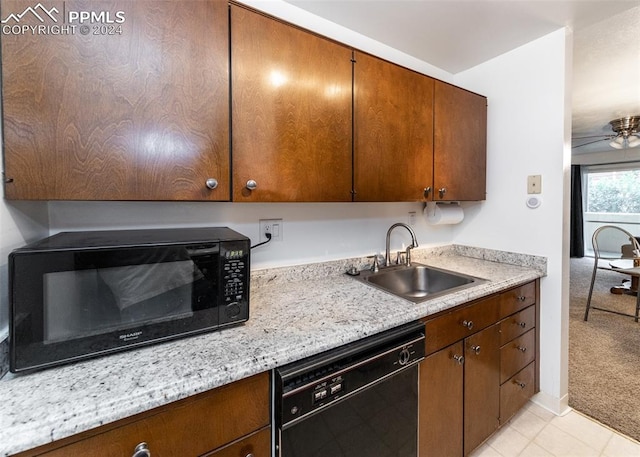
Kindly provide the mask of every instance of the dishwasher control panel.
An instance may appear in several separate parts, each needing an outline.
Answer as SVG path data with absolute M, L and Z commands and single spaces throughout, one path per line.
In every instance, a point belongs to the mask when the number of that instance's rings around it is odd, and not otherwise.
M 299 366 L 280 374 L 279 392 L 276 399 L 279 404 L 278 409 L 281 416 L 279 421 L 283 427 L 294 424 L 302 418 L 330 405 L 384 379 L 388 378 L 424 359 L 425 353 L 424 328 L 422 325 L 417 332 L 411 332 L 377 345 L 369 338 L 337 350 L 336 356 L 331 355 L 331 351 L 318 356 L 318 364 L 312 360 L 298 362 Z M 358 351 L 358 343 L 363 346 Z

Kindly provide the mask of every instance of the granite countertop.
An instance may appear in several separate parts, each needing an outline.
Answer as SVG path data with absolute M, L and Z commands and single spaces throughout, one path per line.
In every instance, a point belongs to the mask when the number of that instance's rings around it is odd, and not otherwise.
M 535 279 L 546 275 L 546 258 L 459 246 L 415 249 L 412 255 L 414 261 L 483 278 L 487 282 L 418 304 L 414 304 L 363 284 L 343 274 L 350 265 L 366 267 L 368 259 L 351 259 L 294 267 L 252 271 L 250 320 L 243 325 L 25 375 L 7 375 L 0 382 L 0 455 L 9 455 L 41 445 L 184 398 L 291 362 Z

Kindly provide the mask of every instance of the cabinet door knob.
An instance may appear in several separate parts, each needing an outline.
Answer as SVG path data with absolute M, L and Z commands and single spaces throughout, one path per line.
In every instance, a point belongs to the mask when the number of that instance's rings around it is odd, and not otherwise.
M 480 345 L 475 345 L 471 347 L 471 350 L 477 355 L 479 355 L 481 351 L 481 349 Z
M 526 322 L 522 321 L 523 322 L 518 322 L 517 325 L 522 328 L 524 328 L 522 329 L 526 328 Z
M 446 192 L 446 188 L 443 187 L 438 190 L 439 194 L 439 198 L 441 199 L 445 197 L 444 196 Z
M 526 387 L 526 383 L 523 382 L 518 380 L 514 380 L 514 383 L 520 387 L 522 389 L 524 389 Z
M 425 187 L 424 190 L 423 194 L 425 199 L 428 198 L 431 191 L 431 187 Z
M 465 360 L 463 356 L 459 355 L 454 355 L 453 358 L 459 365 L 463 365 Z
M 253 453 L 249 453 L 244 457 L 254 457 L 254 454 Z
M 146 442 L 142 442 L 138 444 L 134 450 L 132 457 L 151 457 L 151 453 L 148 447 Z
M 257 182 L 254 180 L 248 180 L 246 184 L 246 188 L 250 190 L 255 190 L 257 187 Z
M 525 353 L 527 350 L 527 348 L 522 346 L 517 346 L 517 348 L 520 352 Z
M 207 188 L 212 190 L 217 188 L 218 187 L 218 183 L 217 179 L 213 178 L 208 178 L 205 183 Z
M 469 321 L 466 320 L 462 321 L 461 325 L 465 327 L 469 330 L 472 330 L 474 325 L 473 322 L 474 321 Z

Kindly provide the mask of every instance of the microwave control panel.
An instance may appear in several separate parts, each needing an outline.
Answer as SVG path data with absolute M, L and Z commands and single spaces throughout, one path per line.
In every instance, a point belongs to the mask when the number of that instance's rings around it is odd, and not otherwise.
M 246 243 L 226 242 L 221 244 L 220 252 L 221 262 L 221 274 L 222 278 L 221 287 L 222 302 L 220 308 L 220 324 L 230 323 L 248 319 L 249 273 L 249 248 Z

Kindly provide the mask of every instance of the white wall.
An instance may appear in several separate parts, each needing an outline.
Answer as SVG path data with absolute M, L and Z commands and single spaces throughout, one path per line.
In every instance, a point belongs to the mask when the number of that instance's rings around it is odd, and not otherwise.
M 283 241 L 270 243 L 252 250 L 252 268 L 261 268 L 309 263 L 384 252 L 386 231 L 395 222 L 408 222 L 408 211 L 415 211 L 421 215 L 422 203 L 270 203 L 264 204 L 251 203 L 89 202 L 50 202 L 50 224 L 52 233 L 68 230 L 216 225 L 228 226 L 250 237 L 253 245 L 258 242 L 259 219 L 281 218 L 283 222 Z M 417 217 L 414 229 L 421 246 L 447 244 L 453 239 L 451 226 L 429 227 L 423 217 Z M 401 229 L 395 231 L 391 241 L 394 249 L 400 249 L 403 243 L 410 243 L 409 233 Z
M 467 223 L 454 229 L 454 242 L 459 243 L 544 256 L 548 258 L 548 275 L 541 280 L 541 394 L 538 399 L 555 412 L 561 412 L 567 406 L 568 378 L 568 253 L 566 240 L 568 236 L 568 191 L 570 156 L 570 94 L 567 89 L 571 80 L 571 35 L 562 29 L 455 76 L 455 83 L 488 96 L 487 200 L 483 203 L 467 210 Z M 536 210 L 524 206 L 527 195 L 527 175 L 542 175 L 542 205 Z

